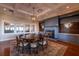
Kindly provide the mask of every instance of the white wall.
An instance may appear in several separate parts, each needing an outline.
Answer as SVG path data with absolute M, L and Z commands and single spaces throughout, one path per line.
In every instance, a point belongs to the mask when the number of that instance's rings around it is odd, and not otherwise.
M 16 25 L 26 24 L 35 25 L 35 33 L 39 32 L 38 22 L 31 22 L 27 20 L 29 19 L 24 19 L 16 17 L 15 17 L 12 15 L 0 15 L 0 41 L 4 41 L 8 40 L 15 39 L 16 35 L 21 34 L 23 33 L 12 33 L 5 34 L 4 32 L 4 28 L 3 23 L 4 21 L 12 23 Z M 22 32 L 24 33 L 26 32 Z

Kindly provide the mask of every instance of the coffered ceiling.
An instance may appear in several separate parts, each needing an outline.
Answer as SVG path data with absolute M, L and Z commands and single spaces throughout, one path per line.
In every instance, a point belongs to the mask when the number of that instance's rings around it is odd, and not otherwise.
M 6 11 L 10 12 L 14 14 L 14 16 L 22 17 L 26 19 L 30 19 L 31 20 L 30 16 L 33 15 L 33 7 L 34 9 L 34 15 L 38 17 L 37 20 L 40 21 L 44 20 L 44 19 L 56 16 L 68 13 L 73 12 L 79 10 L 79 4 L 75 3 L 76 4 L 66 3 L 13 3 L 15 4 L 11 3 L 7 3 L 9 4 L 0 4 L 0 9 L 2 6 L 2 10 L 6 12 L 8 12 Z

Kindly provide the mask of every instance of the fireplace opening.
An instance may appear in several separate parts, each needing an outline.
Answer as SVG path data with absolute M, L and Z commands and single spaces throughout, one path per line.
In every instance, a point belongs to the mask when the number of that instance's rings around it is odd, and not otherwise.
M 53 30 L 47 30 L 44 32 L 48 33 L 49 38 L 55 38 L 55 31 Z

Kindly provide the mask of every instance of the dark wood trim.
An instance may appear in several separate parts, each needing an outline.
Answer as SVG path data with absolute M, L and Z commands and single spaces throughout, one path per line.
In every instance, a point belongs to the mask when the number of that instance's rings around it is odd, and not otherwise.
M 60 17 L 60 19 L 67 18 L 75 16 L 79 16 L 79 10 L 69 13 L 61 15 L 59 15 Z M 59 16 L 55 16 L 53 17 L 52 17 L 45 19 L 42 21 L 40 22 L 48 21 L 46 20 L 51 19 Z
M 59 15 L 58 17 L 58 22 L 59 34 L 61 31 L 61 20 Z
M 39 22 L 39 31 L 44 31 L 44 29 L 42 28 L 42 24 L 44 27 L 44 22 Z
M 79 10 L 69 13 L 61 15 L 60 16 L 61 19 L 69 18 L 72 17 L 79 16 Z
M 79 16 L 79 14 L 75 14 L 73 15 L 61 17 L 60 15 L 60 19 L 64 19 L 73 17 L 78 16 Z

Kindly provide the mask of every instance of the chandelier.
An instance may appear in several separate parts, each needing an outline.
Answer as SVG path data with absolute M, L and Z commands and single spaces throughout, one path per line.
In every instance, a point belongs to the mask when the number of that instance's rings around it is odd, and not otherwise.
M 34 22 L 35 21 L 37 17 L 33 15 L 32 14 L 31 18 Z
M 37 17 L 35 14 L 35 7 L 31 8 L 33 9 L 33 15 L 31 17 L 32 21 L 36 21 Z

